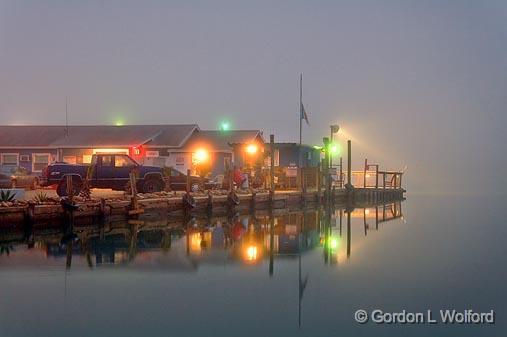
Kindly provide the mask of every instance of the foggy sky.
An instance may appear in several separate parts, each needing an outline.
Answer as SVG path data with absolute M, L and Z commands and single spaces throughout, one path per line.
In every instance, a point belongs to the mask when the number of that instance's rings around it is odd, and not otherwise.
M 506 129 L 507 123 L 507 2 L 501 1 L 148 1 L 0 1 L 0 124 L 65 124 L 65 96 L 70 96 L 70 124 L 107 124 L 198 123 L 202 129 L 215 129 L 222 118 L 228 118 L 235 129 L 264 129 L 266 138 L 274 132 L 278 141 L 298 141 L 299 73 L 304 75 L 304 101 L 311 125 L 304 128 L 304 143 L 317 144 L 329 133 L 329 123 L 339 123 L 345 131 L 337 136 L 341 141 L 352 138 L 354 166 L 358 169 L 365 157 L 387 169 L 400 169 L 407 165 L 406 186 L 412 193 L 504 193 L 507 183 Z

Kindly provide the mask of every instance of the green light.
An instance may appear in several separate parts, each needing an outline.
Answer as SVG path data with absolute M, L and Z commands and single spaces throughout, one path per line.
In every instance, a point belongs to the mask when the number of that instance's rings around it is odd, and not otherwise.
M 338 154 L 340 152 L 340 148 L 338 144 L 333 143 L 329 145 L 329 149 L 331 154 Z
M 220 126 L 220 128 L 222 131 L 226 131 L 230 129 L 230 125 L 228 121 L 223 121 Z
M 331 238 L 330 241 L 330 248 L 334 250 L 335 249 L 338 247 L 338 239 L 336 238 Z

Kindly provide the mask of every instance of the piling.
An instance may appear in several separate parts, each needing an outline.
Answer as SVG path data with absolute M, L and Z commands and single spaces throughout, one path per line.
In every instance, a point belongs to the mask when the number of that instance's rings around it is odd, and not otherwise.
M 324 169 L 325 181 L 326 190 L 325 188 L 325 201 L 327 205 L 331 202 L 331 174 L 329 165 L 330 163 L 330 151 L 329 146 L 330 148 L 329 138 L 325 137 L 324 136 L 323 140 L 325 152 L 324 165 L 325 165 Z
M 129 175 L 131 188 L 131 209 L 128 214 L 131 216 L 136 215 L 138 215 L 144 213 L 144 210 L 139 207 L 137 192 L 136 173 L 132 171 Z
M 274 195 L 275 191 L 274 170 L 274 166 L 275 168 L 274 161 L 275 148 L 274 141 L 274 136 L 272 133 L 270 136 L 270 191 L 269 195 L 270 203 L 270 207 L 274 206 L 273 205 Z
M 352 170 L 351 166 L 352 162 L 351 143 L 351 140 L 348 140 L 347 143 L 347 150 L 348 148 L 347 154 L 348 158 L 346 159 L 348 160 L 347 167 L 347 183 L 351 188 L 352 184 L 351 176 L 352 174 Z
M 188 194 L 191 190 L 191 170 L 189 169 L 187 169 L 186 184 L 186 191 Z

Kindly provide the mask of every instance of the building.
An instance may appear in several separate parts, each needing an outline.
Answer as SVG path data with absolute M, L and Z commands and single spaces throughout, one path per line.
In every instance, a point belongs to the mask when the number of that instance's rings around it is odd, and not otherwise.
M 207 166 L 212 176 L 223 174 L 228 163 L 233 164 L 238 167 L 244 167 L 257 162 L 263 163 L 264 159 L 264 140 L 261 130 L 226 130 L 222 131 L 212 130 L 202 130 L 193 134 L 185 145 L 181 150 L 180 155 L 193 154 L 193 163 L 198 165 L 202 164 Z M 198 158 L 200 156 L 205 158 Z
M 34 173 L 39 173 L 50 163 L 58 161 L 74 164 L 89 164 L 94 153 L 126 153 L 141 164 L 173 167 L 182 172 L 195 168 L 200 156 L 205 155 L 212 174 L 222 174 L 227 160 L 244 165 L 246 145 L 255 145 L 260 154 L 264 143 L 261 130 L 201 131 L 196 124 L 185 124 L 183 125 L 145 125 L 103 126 L 0 126 L 0 166 L 21 166 Z
M 299 162 L 301 159 L 301 167 L 316 167 L 320 163 L 321 157 L 321 149 L 315 148 L 309 145 L 300 145 L 297 143 L 275 143 L 275 149 L 274 153 L 275 159 L 275 166 L 286 167 L 299 167 Z
M 169 167 L 176 163 L 178 158 L 167 156 L 171 149 L 181 148 L 194 132 L 199 130 L 198 126 L 194 124 L 188 125 L 140 125 L 118 126 L 60 126 L 0 126 L 0 166 L 18 165 L 36 173 L 40 172 L 48 163 L 59 161 L 75 164 L 86 164 L 91 162 L 92 155 L 98 153 L 125 153 L 130 155 L 136 160 L 142 163 L 148 158 L 161 156 Z

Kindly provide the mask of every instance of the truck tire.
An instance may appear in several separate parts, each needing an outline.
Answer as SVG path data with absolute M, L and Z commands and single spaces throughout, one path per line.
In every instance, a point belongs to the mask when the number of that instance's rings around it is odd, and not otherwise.
M 148 178 L 150 179 L 146 179 L 143 183 L 142 188 L 143 193 L 150 193 L 161 192 L 163 189 L 164 185 L 162 181 L 158 179 L 152 178 Z
M 66 179 L 61 179 L 57 187 L 56 192 L 58 196 L 62 197 L 66 197 L 67 195 L 67 188 Z M 75 179 L 73 179 L 73 182 L 74 196 L 78 196 L 81 191 L 82 186 L 82 182 L 80 180 L 78 181 Z

